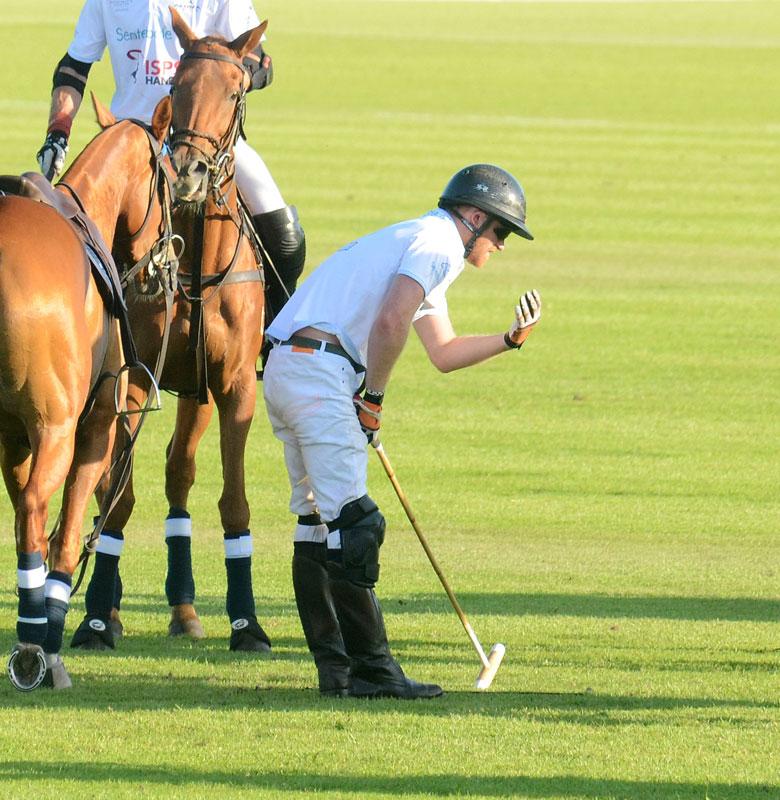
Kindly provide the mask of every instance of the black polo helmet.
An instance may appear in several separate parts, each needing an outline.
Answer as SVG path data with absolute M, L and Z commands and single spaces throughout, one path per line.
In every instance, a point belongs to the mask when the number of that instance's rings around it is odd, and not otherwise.
M 439 207 L 447 209 L 460 205 L 473 206 L 501 220 L 515 233 L 529 240 L 533 240 L 533 236 L 526 226 L 526 202 L 524 192 L 519 182 L 508 172 L 497 166 L 490 164 L 475 164 L 462 169 L 450 179 L 439 200 Z

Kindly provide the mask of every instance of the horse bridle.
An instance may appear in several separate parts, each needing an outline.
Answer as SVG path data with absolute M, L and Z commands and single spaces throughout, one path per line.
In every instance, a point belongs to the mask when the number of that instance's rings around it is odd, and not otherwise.
M 225 134 L 219 139 L 207 132 L 189 128 L 173 129 L 169 139 L 169 146 L 171 150 L 180 145 L 184 144 L 200 153 L 208 166 L 209 174 L 209 186 L 218 188 L 233 175 L 228 175 L 228 166 L 233 159 L 232 150 L 242 129 L 245 117 L 247 88 L 246 82 L 243 78 L 231 121 Z M 242 62 L 235 58 L 223 54 L 195 51 L 189 51 L 182 54 L 181 61 L 188 59 L 200 59 L 226 62 L 240 69 L 244 77 L 249 76 L 249 71 Z M 214 152 L 210 153 L 192 140 L 201 138 L 210 144 Z M 171 97 L 175 91 L 175 84 L 171 90 Z

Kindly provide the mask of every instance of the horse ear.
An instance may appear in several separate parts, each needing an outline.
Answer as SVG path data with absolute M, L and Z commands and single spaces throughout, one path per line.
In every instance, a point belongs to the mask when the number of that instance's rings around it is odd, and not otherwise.
M 99 126 L 104 130 L 112 125 L 116 124 L 116 118 L 110 111 L 98 98 L 92 90 L 90 93 L 93 106 Z
M 166 95 L 158 103 L 154 111 L 151 122 L 151 131 L 161 145 L 166 138 L 170 128 L 172 116 L 172 104 L 170 96 Z
M 253 51 L 259 43 L 268 25 L 268 20 L 266 20 L 256 27 L 247 31 L 231 42 L 228 46 L 235 53 L 239 59 L 243 58 L 246 54 Z
M 198 39 L 178 12 L 173 6 L 169 6 L 169 10 L 171 14 L 172 26 L 180 44 L 185 52 L 189 50 L 194 42 Z

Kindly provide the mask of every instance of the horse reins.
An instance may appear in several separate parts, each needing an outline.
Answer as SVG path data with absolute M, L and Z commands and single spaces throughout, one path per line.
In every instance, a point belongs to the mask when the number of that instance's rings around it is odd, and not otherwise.
M 176 285 L 175 275 L 178 258 L 167 260 L 172 278 L 167 282 L 161 281 L 165 298 L 166 308 L 161 345 L 153 373 L 140 361 L 135 366 L 142 366 L 152 381 L 145 407 L 133 412 L 120 410 L 115 396 L 117 415 L 124 417 L 123 425 L 128 441 L 112 462 L 107 473 L 115 475 L 104 497 L 100 513 L 94 520 L 92 532 L 85 538 L 83 549 L 79 559 L 81 567 L 71 593 L 75 594 L 83 581 L 89 557 L 93 552 L 108 517 L 118 501 L 128 482 L 132 469 L 134 448 L 148 411 L 153 410 L 150 398 L 154 392 L 159 409 L 159 383 L 166 356 L 172 316 L 173 299 Z M 150 183 L 149 203 L 142 224 L 136 232 L 130 235 L 131 242 L 137 239 L 145 229 L 151 217 L 155 196 L 158 197 L 162 212 L 161 235 L 149 251 L 137 262 L 122 274 L 120 282 L 122 290 L 126 290 L 130 282 L 150 263 L 157 264 L 161 256 L 170 252 L 171 244 L 178 236 L 172 232 L 171 206 L 172 202 L 172 182 L 163 163 L 163 151 L 146 124 L 138 120 L 132 119 L 127 120 L 139 126 L 146 133 L 153 156 L 152 179 Z M 117 375 L 102 373 L 90 393 L 93 397 L 98 386 L 107 378 L 113 376 L 118 384 L 121 373 L 129 369 L 129 365 L 124 365 Z M 143 414 L 135 430 L 131 432 L 126 416 L 131 413 Z M 76 192 L 69 184 L 61 182 L 81 209 L 85 208 Z M 59 518 L 49 539 L 58 534 Z

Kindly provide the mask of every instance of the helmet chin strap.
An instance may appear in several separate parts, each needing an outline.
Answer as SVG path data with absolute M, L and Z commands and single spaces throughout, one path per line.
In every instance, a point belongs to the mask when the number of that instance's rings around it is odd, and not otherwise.
M 485 222 L 477 228 L 469 221 L 455 208 L 452 207 L 447 210 L 455 216 L 456 216 L 472 235 L 465 246 L 464 253 L 464 258 L 468 257 L 474 248 L 477 238 L 484 233 L 489 226 L 492 220 L 492 216 L 486 213 Z

